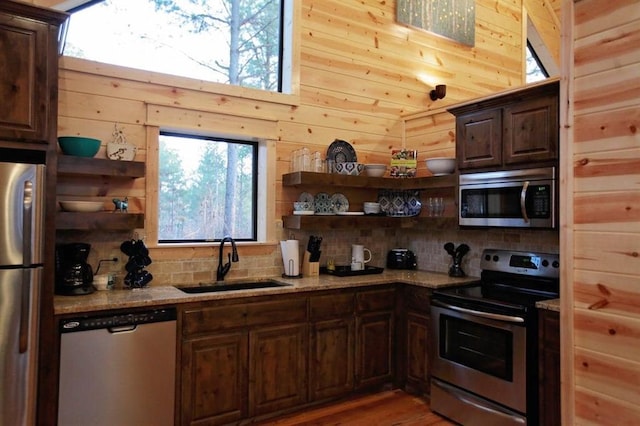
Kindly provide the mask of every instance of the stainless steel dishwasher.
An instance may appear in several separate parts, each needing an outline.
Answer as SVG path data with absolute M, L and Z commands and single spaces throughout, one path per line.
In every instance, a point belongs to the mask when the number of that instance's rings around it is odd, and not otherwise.
M 141 425 L 174 425 L 174 415 L 176 340 L 176 310 L 172 308 L 118 313 L 109 315 L 81 317 L 63 320 L 60 324 L 61 353 L 60 358 L 58 426 Z

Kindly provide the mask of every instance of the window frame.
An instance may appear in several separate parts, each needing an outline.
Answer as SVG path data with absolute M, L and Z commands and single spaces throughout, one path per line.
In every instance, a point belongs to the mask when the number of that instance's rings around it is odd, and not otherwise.
M 251 224 L 252 229 L 250 238 L 240 238 L 234 235 L 230 235 L 235 241 L 240 242 L 256 243 L 260 241 L 261 231 L 259 227 L 259 218 L 261 211 L 258 194 L 260 190 L 260 164 L 265 160 L 261 156 L 260 142 L 254 138 L 240 137 L 221 136 L 210 134 L 160 129 L 158 135 L 158 152 L 157 167 L 158 171 L 156 180 L 158 191 L 158 201 L 155 206 L 158 217 L 160 217 L 160 189 L 161 184 L 160 179 L 160 138 L 163 136 L 169 136 L 194 139 L 214 143 L 220 142 L 251 146 L 253 155 L 251 180 L 252 192 L 251 196 L 252 204 Z M 190 240 L 174 239 L 161 239 L 159 232 L 159 222 L 156 231 L 157 236 L 156 241 L 159 247 L 180 245 L 181 246 L 191 246 L 205 244 L 219 243 L 226 235 L 221 235 L 211 239 L 194 239 Z
M 262 92 L 270 94 L 299 95 L 300 85 L 299 45 L 294 42 L 294 35 L 298 33 L 297 29 L 300 12 L 300 3 L 296 0 L 280 0 L 280 19 L 279 24 L 280 38 L 278 64 L 279 70 L 277 80 L 277 90 L 269 90 L 218 82 L 217 81 L 203 80 L 210 84 L 239 88 L 243 90 Z M 61 10 L 71 14 L 105 1 L 106 0 L 69 0 L 62 5 Z M 138 71 L 154 73 L 197 81 L 202 79 L 157 71 L 133 68 Z M 65 56 L 76 59 L 95 62 L 117 67 L 124 67 L 121 65 L 102 62 L 90 59 Z M 60 49 L 60 55 L 64 57 L 64 42 Z

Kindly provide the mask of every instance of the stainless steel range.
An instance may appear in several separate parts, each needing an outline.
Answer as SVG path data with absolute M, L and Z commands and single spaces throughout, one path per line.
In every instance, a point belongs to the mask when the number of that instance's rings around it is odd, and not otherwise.
M 479 425 L 536 425 L 538 421 L 538 398 L 537 313 L 535 302 L 559 297 L 559 255 L 553 254 L 485 249 L 481 261 L 481 281 L 471 285 L 434 291 L 431 304 L 432 330 L 436 347 L 433 365 L 431 388 L 431 406 L 432 410 L 466 426 Z

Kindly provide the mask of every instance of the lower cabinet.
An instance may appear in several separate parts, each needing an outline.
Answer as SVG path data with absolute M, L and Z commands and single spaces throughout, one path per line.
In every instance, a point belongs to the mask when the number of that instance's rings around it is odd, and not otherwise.
M 247 371 L 248 349 L 248 332 L 240 332 L 186 340 L 182 342 L 181 401 L 181 424 L 186 425 L 202 422 L 213 425 L 229 423 L 247 417 L 248 413 L 248 376 Z
M 181 362 L 179 388 L 179 418 L 182 425 L 200 424 L 220 425 L 303 404 L 307 402 L 307 353 L 308 349 L 307 298 L 298 297 L 266 301 L 237 301 L 233 304 L 211 302 L 191 306 L 184 309 L 181 316 Z
M 399 352 L 398 368 L 402 373 L 399 381 L 407 391 L 420 395 L 428 395 L 430 391 L 430 360 L 432 356 L 432 351 L 430 315 L 430 301 L 431 289 L 406 285 L 403 289 L 402 299 L 398 314 L 400 347 L 404 349 L 404 352 Z
M 544 310 L 539 310 L 539 317 L 539 425 L 557 425 L 561 424 L 561 414 L 560 395 L 561 391 L 560 374 L 560 325 L 559 312 Z
M 355 338 L 354 291 L 346 291 L 314 296 L 310 297 L 310 318 L 311 322 L 310 333 L 309 370 L 309 400 L 316 401 L 346 395 L 354 390 Z
M 356 379 L 355 385 L 357 390 L 386 384 L 393 381 L 395 369 L 394 365 L 395 359 L 394 355 L 395 325 L 395 287 L 358 292 L 356 296 Z
M 249 333 L 249 393 L 249 417 L 273 412 L 283 409 L 300 405 L 307 401 L 307 370 L 306 366 L 307 336 L 307 324 L 302 324 L 260 328 Z
M 395 371 L 395 285 L 381 288 L 321 292 L 302 297 L 250 298 L 194 304 L 182 308 L 180 322 L 181 336 L 179 392 L 179 418 L 182 425 L 221 425 L 279 412 L 314 402 L 347 396 L 355 390 L 376 387 L 393 383 Z

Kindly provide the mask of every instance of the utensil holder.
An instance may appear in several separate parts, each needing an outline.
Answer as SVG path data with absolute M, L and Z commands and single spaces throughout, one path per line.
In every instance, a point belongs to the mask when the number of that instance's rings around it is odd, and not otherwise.
M 305 251 L 303 257 L 302 268 L 302 272 L 303 276 L 307 277 L 312 276 L 319 276 L 319 262 L 311 262 L 310 257 L 311 253 L 309 251 Z

